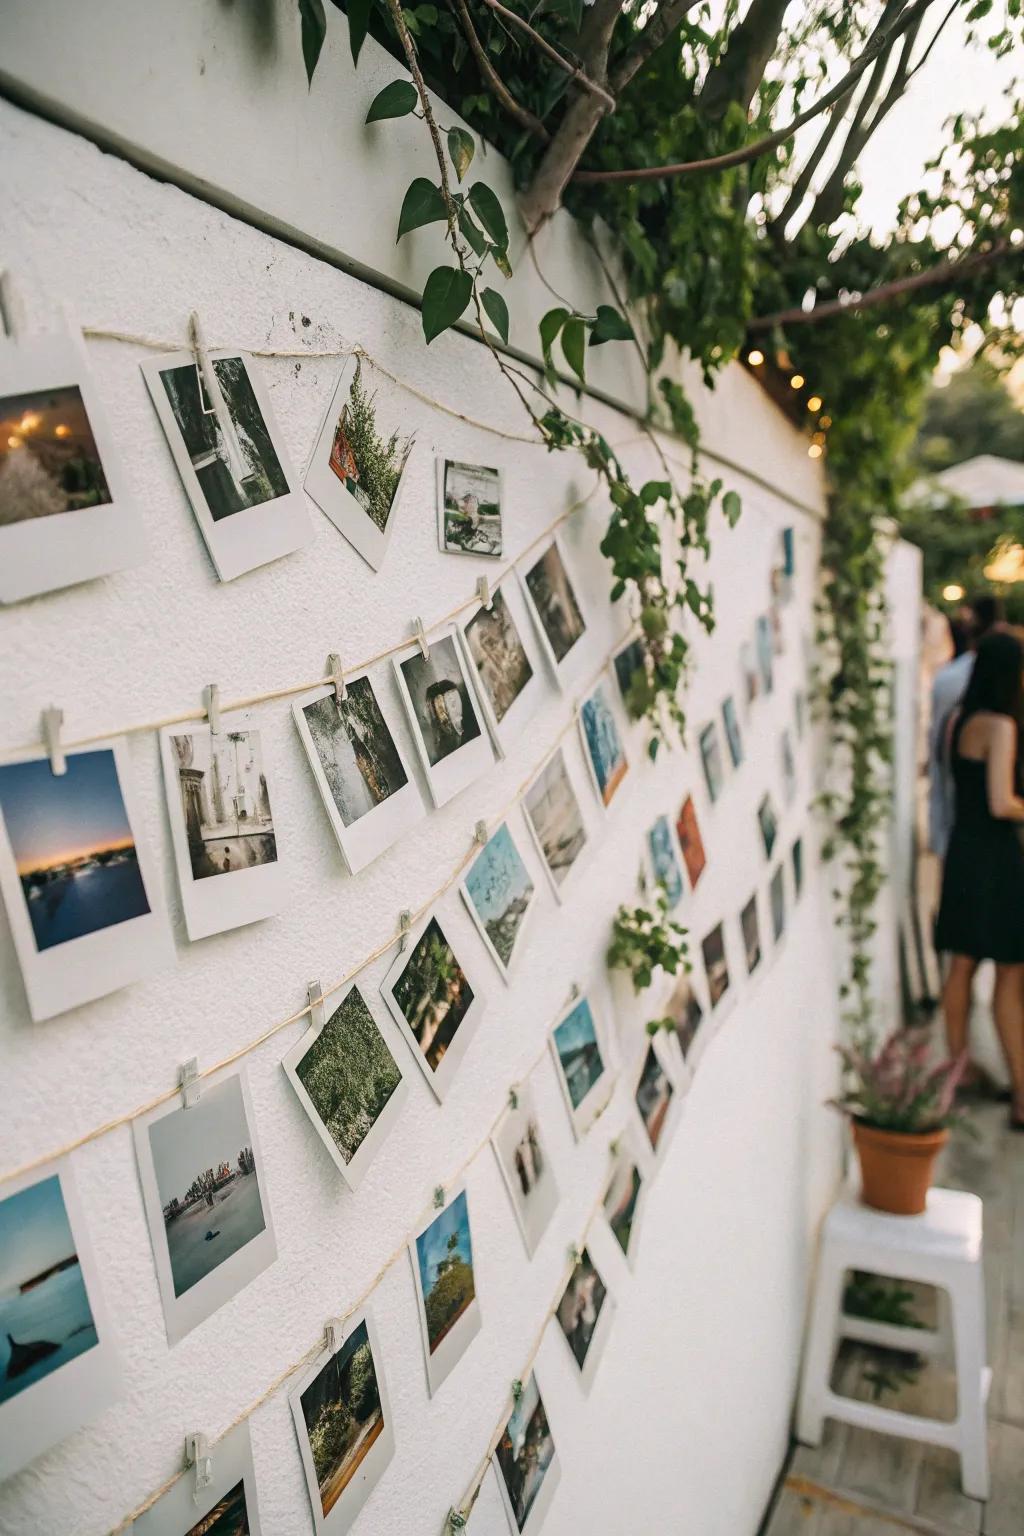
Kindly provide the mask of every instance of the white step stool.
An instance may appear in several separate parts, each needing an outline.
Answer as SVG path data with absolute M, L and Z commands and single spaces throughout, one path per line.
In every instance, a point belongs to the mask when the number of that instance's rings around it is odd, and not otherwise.
M 805 1352 L 797 1418 L 797 1439 L 813 1447 L 820 1444 L 826 1417 L 884 1433 L 947 1447 L 959 1453 L 963 1493 L 981 1501 L 989 1497 L 986 1403 L 991 1374 L 986 1365 L 984 1288 L 982 1266 L 982 1202 L 975 1194 L 945 1189 L 930 1190 L 925 1214 L 910 1217 L 885 1214 L 862 1204 L 856 1186 L 847 1186 L 824 1221 L 817 1279 Z M 947 1293 L 957 1384 L 957 1418 L 949 1423 L 839 1396 L 829 1387 L 835 1354 L 842 1336 L 927 1355 L 941 1352 L 944 1341 L 940 1333 L 871 1322 L 842 1314 L 845 1271 L 854 1270 L 932 1285 Z

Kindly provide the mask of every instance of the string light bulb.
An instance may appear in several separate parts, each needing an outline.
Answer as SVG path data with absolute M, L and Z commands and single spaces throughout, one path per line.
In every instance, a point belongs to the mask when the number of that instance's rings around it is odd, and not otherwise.
M 813 413 L 820 411 L 824 402 L 821 397 L 817 395 L 812 395 L 807 402 L 807 409 Z
M 71 428 L 66 424 L 62 423 L 55 426 L 54 430 L 55 434 L 58 438 L 65 438 L 70 435 Z
M 808 456 L 814 459 L 820 458 L 823 452 L 823 448 L 821 444 L 817 443 L 812 443 L 808 449 Z
M 945 601 L 950 602 L 957 602 L 963 599 L 965 595 L 965 589 L 960 585 L 956 583 L 951 583 L 943 587 L 942 596 Z
M 791 376 L 790 381 L 790 387 L 796 390 L 802 388 L 805 383 L 805 379 L 802 374 L 796 373 Z
M 753 349 L 748 353 L 747 362 L 752 366 L 761 366 L 764 362 L 764 355 L 762 351 L 758 349 Z

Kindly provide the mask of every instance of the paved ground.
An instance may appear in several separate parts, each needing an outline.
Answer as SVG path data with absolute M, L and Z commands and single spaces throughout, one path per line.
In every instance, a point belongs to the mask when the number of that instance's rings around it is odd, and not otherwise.
M 957 1459 L 945 1450 L 829 1422 L 821 1448 L 794 1446 L 773 1507 L 763 1527 L 763 1536 L 888 1536 L 908 1532 L 934 1536 L 1024 1536 L 1024 1136 L 1007 1131 L 1005 1105 L 985 1105 L 972 1112 L 979 1139 L 956 1138 L 945 1158 L 937 1183 L 976 1191 L 984 1200 L 989 1356 L 994 1373 L 989 1403 L 992 1498 L 983 1506 L 960 1492 Z M 951 1373 L 938 1360 L 921 1371 L 916 1381 L 883 1398 L 885 1405 L 940 1417 L 952 1417 L 956 1387 Z M 846 1343 L 836 1364 L 835 1384 L 854 1397 L 871 1396 L 864 1375 L 886 1352 Z M 928 1324 L 934 1317 L 934 1296 L 922 1292 L 917 1315 Z

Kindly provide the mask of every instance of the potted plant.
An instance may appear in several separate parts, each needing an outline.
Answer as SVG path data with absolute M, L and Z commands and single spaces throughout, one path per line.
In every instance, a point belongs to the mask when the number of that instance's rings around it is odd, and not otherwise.
M 948 1138 L 950 1125 L 959 1117 L 954 1098 L 968 1060 L 966 1051 L 956 1058 L 933 1063 L 930 1027 L 926 1024 L 897 1028 L 876 1051 L 858 1045 L 837 1047 L 843 1063 L 844 1085 L 840 1096 L 829 1102 L 849 1116 L 861 1170 L 863 1200 L 874 1208 L 902 1216 L 924 1212 L 935 1160 Z

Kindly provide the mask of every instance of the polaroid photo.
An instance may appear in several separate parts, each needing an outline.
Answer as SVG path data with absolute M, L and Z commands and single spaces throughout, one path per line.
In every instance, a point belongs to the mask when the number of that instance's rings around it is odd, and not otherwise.
M 803 887 L 804 865 L 802 837 L 798 837 L 793 843 L 791 851 L 791 862 L 793 875 L 794 893 L 795 899 L 799 900 Z
M 40 336 L 21 343 L 0 338 L 0 604 L 9 604 L 138 565 L 149 552 L 143 522 L 131 501 L 105 413 L 88 364 L 81 335 Z
M 606 1107 L 613 1089 L 613 1075 L 606 1060 L 596 1017 L 587 996 L 580 996 L 565 1010 L 551 1032 L 551 1046 L 571 1123 L 577 1140 L 581 1140 Z
M 488 951 L 505 981 L 509 982 L 511 970 L 524 951 L 527 919 L 535 904 L 537 893 L 535 883 L 520 854 L 506 822 L 502 822 L 473 860 L 460 887 L 463 898 Z
M 762 681 L 761 672 L 754 644 L 745 640 L 740 646 L 740 667 L 743 687 L 742 696 L 749 712 L 749 707 L 757 698 L 762 690 Z
M 493 1457 L 502 1504 L 514 1536 L 536 1536 L 553 1500 L 560 1478 L 561 1469 L 544 1406 L 538 1390 L 535 1371 L 526 1379 L 496 1448 Z
M 741 731 L 734 698 L 730 695 L 723 700 L 722 707 L 722 719 L 731 762 L 733 767 L 738 768 L 743 761 L 744 756 Z
M 208 367 L 200 367 L 193 353 L 186 350 L 142 362 L 141 370 L 182 482 L 219 578 L 226 582 L 301 548 L 313 538 L 313 528 L 279 428 L 257 369 L 243 352 L 224 350 L 207 353 Z
M 559 1193 L 549 1154 L 542 1137 L 532 1091 L 528 1082 L 515 1089 L 515 1102 L 504 1111 L 491 1136 L 491 1144 L 509 1196 L 528 1256 L 532 1258 L 559 1204 Z
M 669 991 L 662 1009 L 662 1018 L 671 1024 L 671 1033 L 683 1062 L 692 1070 L 691 1053 L 704 1017 L 704 1009 L 697 995 L 692 976 L 683 970 L 678 976 L 671 978 Z
M 0 1482 L 104 1411 L 120 1395 L 121 1375 L 109 1316 L 101 1289 L 98 1267 L 91 1248 L 69 1158 L 61 1158 L 5 1183 L 0 1203 Z
M 288 882 L 280 860 L 262 734 L 244 715 L 224 719 L 222 731 L 214 734 L 207 725 L 165 727 L 160 733 L 160 749 L 171 837 L 187 933 L 193 941 L 275 915 L 287 902 Z
M 140 1178 L 169 1343 L 176 1344 L 275 1261 L 277 1253 L 248 1083 L 244 1070 L 225 1072 L 201 1083 L 199 1099 L 187 1107 L 177 1098 L 134 1120 L 133 1127 Z
M 481 722 L 482 710 L 460 650 L 455 626 L 430 641 L 425 657 L 418 643 L 414 643 L 393 658 L 395 677 L 434 806 L 441 807 L 493 765 L 494 755 L 490 737 Z
M 625 778 L 629 767 L 621 735 L 605 681 L 601 679 L 581 704 L 579 716 L 584 752 L 595 789 L 603 806 L 607 809 Z
M 586 631 L 586 623 L 566 567 L 560 543 L 555 537 L 539 557 L 530 556 L 519 572 L 546 657 L 557 676 L 564 662 Z
M 350 874 L 358 873 L 414 826 L 425 814 L 422 796 L 406 762 L 395 731 L 382 709 L 369 671 L 348 680 L 345 698 L 338 702 L 333 686 L 321 687 L 293 701 L 293 717 L 332 828 Z
M 555 896 L 561 902 L 573 883 L 572 878 L 588 840 L 580 803 L 570 775 L 563 750 L 559 746 L 548 760 L 524 794 L 523 809 L 526 821 Z
M 374 570 L 381 568 L 393 528 L 401 486 L 413 446 L 414 434 L 404 434 L 402 412 L 392 401 L 382 404 L 368 382 L 369 364 L 364 371 L 362 358 L 352 358 L 346 363 L 325 414 L 304 479 L 305 490 L 318 507 Z
M 607 1340 L 613 1316 L 614 1304 L 586 1246 L 584 1246 L 556 1308 L 555 1317 L 559 1329 L 579 1370 L 581 1383 L 585 1392 L 589 1390 Z
M 629 1267 L 635 1268 L 640 1226 L 646 1201 L 647 1184 L 629 1131 L 624 1131 L 618 1139 L 612 1172 L 603 1197 L 602 1206 L 605 1219 Z
M 695 889 L 706 866 L 706 856 L 697 818 L 696 810 L 692 796 L 687 795 L 682 803 L 676 822 L 676 832 L 691 888 Z
M 652 1152 L 656 1156 L 666 1143 L 665 1134 L 675 1092 L 675 1088 L 664 1067 L 655 1046 L 655 1041 L 650 1039 L 645 1052 L 639 1077 L 634 1092 L 634 1100 Z
M 381 984 L 380 992 L 439 1101 L 444 1098 L 453 1076 L 470 1043 L 484 1011 L 484 999 L 475 981 L 470 981 L 435 912 L 411 934 L 408 947 L 400 951 Z
M 769 615 L 773 656 L 780 657 L 785 654 L 785 636 L 782 615 L 782 604 L 777 594 L 770 603 Z
M 747 975 L 752 975 L 761 963 L 762 957 L 757 896 L 756 890 L 741 910 L 740 919 Z
M 434 1207 L 409 1244 L 409 1248 L 422 1331 L 429 1394 L 433 1396 L 461 1358 L 481 1328 L 481 1314 L 476 1288 L 468 1200 L 464 1182 L 439 1211 Z
M 261 1536 L 262 1528 L 259 1517 L 249 1424 L 244 1421 L 218 1440 L 212 1456 L 212 1482 L 196 1495 L 193 1477 L 182 1477 L 149 1509 L 128 1526 L 131 1536 Z
M 707 977 L 710 1001 L 712 1009 L 716 1008 L 729 989 L 730 981 L 725 946 L 724 928 L 721 922 L 714 926 L 702 942 L 702 954 Z
M 630 723 L 637 723 L 643 715 L 649 686 L 647 651 L 642 639 L 634 639 L 618 650 L 613 656 L 612 665 L 623 707 Z
M 346 1536 L 393 1458 L 395 1441 L 380 1344 L 371 1312 L 364 1310 L 336 1327 L 335 1337 L 344 1332 L 336 1347 L 326 1347 L 300 1376 L 289 1396 L 316 1536 Z M 236 1536 L 234 1528 L 227 1528 L 224 1536 Z M 237 1536 L 247 1536 L 243 1527 Z
M 504 756 L 509 746 L 516 741 L 541 701 L 544 685 L 539 665 L 523 640 L 528 631 L 521 590 L 516 583 L 507 580 L 491 594 L 492 599 L 490 608 L 481 606 L 463 627 L 462 634 L 489 729 L 500 754 Z
M 706 782 L 710 799 L 713 804 L 719 798 L 724 782 L 724 770 L 717 727 L 714 721 L 710 721 L 699 733 L 698 742 Z
M 757 818 L 766 858 L 770 860 L 776 842 L 778 831 L 778 819 L 770 795 L 766 794 L 759 803 L 757 810 Z
M 684 882 L 676 843 L 668 817 L 661 814 L 648 830 L 646 836 L 646 848 L 652 881 L 664 894 L 670 909 L 676 908 L 684 893 Z
M 796 733 L 798 741 L 803 741 L 806 729 L 806 716 L 807 696 L 803 689 L 796 689 L 793 702 Z
M 784 933 L 786 920 L 784 874 L 784 867 L 781 863 L 771 875 L 769 890 L 773 937 L 773 941 L 777 944 L 781 941 Z
M 356 1189 L 374 1156 L 400 1116 L 409 1088 L 358 986 L 353 983 L 327 1018 L 318 1011 L 313 1023 L 282 1061 L 282 1066 L 312 1124 L 349 1188 Z
M 798 784 L 797 779 L 797 770 L 792 741 L 789 730 L 783 727 L 780 737 L 780 762 L 783 787 L 783 798 L 786 805 L 791 805 L 796 797 Z
M 436 461 L 439 546 L 442 552 L 500 558 L 503 552 L 503 486 L 501 470 L 438 457 Z
M 66 772 L 55 775 L 48 757 L 28 757 L 0 765 L 0 883 L 32 1017 L 37 1022 L 104 996 L 146 976 L 171 957 L 170 932 L 163 906 L 157 868 L 141 836 L 141 814 L 128 771 L 128 745 L 120 739 L 66 752 Z
M 771 618 L 767 614 L 757 616 L 755 623 L 755 643 L 760 685 L 763 692 L 770 693 L 773 689 L 774 655 L 774 645 Z

